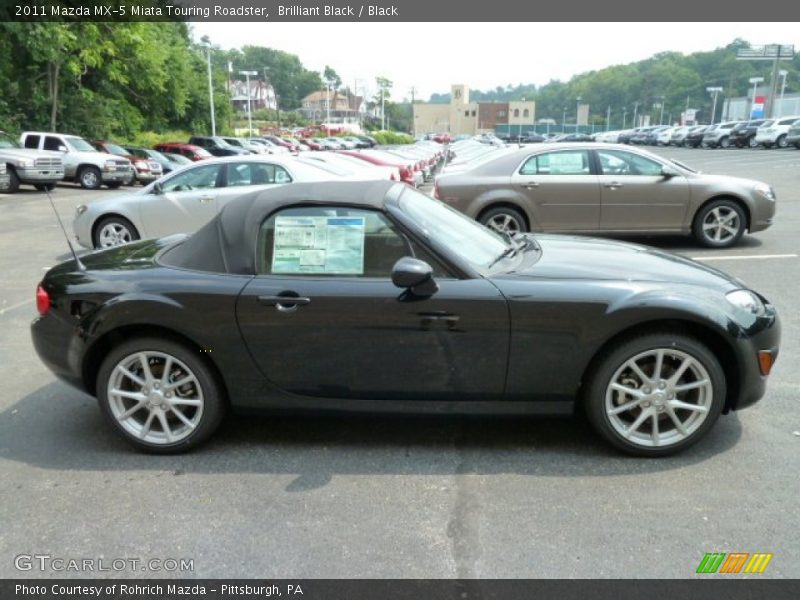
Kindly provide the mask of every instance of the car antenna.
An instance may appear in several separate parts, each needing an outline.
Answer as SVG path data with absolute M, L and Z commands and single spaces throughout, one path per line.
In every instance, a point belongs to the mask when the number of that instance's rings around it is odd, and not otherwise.
M 78 256 L 69 239 L 69 237 L 57 210 L 49 190 L 45 187 L 45 192 L 48 198 L 64 236 L 68 246 L 73 256 L 80 271 L 86 271 L 86 268 Z

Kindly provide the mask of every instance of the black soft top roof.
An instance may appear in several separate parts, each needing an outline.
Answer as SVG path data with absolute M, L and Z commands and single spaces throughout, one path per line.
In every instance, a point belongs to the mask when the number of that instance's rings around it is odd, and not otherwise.
M 398 188 L 391 196 L 399 195 L 404 184 L 387 181 L 294 183 L 270 189 L 247 193 L 227 204 L 215 218 L 182 243 L 171 249 L 161 259 L 168 265 L 192 270 L 251 275 L 255 273 L 255 248 L 259 229 L 268 216 L 279 208 L 290 205 L 337 204 L 383 209 L 390 190 Z

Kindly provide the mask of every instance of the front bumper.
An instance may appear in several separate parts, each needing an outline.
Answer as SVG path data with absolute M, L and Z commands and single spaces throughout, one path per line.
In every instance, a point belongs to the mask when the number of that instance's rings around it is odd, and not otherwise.
M 124 182 L 129 180 L 132 174 L 132 170 L 129 169 L 124 171 L 120 170 L 111 171 L 103 170 L 101 176 L 103 182 Z
M 751 406 L 757 402 L 765 395 L 768 376 L 762 374 L 759 364 L 758 351 L 770 351 L 777 358 L 781 335 L 781 324 L 775 308 L 768 304 L 767 315 L 756 320 L 753 326 L 746 332 L 746 336 L 740 338 L 736 341 L 738 362 L 738 387 L 728 390 L 728 400 L 727 409 L 738 410 Z
M 42 184 L 55 183 L 63 179 L 65 174 L 63 168 L 37 168 L 18 168 L 16 171 L 18 177 L 22 183 L 31 183 Z

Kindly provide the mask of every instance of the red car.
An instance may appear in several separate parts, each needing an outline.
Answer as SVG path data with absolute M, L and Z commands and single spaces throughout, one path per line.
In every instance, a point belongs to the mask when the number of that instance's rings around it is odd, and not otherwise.
M 396 163 L 391 159 L 379 157 L 356 150 L 340 150 L 338 153 L 358 158 L 375 165 L 395 167 L 398 168 L 401 181 L 416 187 L 417 183 L 414 176 L 414 166 L 409 164 L 403 163 L 403 159 L 398 156 Z
M 311 150 L 319 151 L 323 149 L 322 145 L 317 142 L 312 138 L 307 138 L 303 139 L 299 139 L 300 143 L 305 145 Z
M 154 149 L 160 152 L 172 153 L 181 155 L 193 161 L 197 161 L 212 158 L 212 155 L 206 150 L 200 147 L 191 144 L 176 142 L 169 142 L 155 145 Z
M 131 162 L 134 168 L 134 178 L 130 181 L 125 183 L 132 184 L 137 181 L 143 185 L 146 185 L 160 177 L 163 173 L 162 166 L 158 162 L 135 156 L 122 147 L 112 142 L 101 140 L 93 140 L 91 143 L 93 147 L 99 151 L 126 158 Z

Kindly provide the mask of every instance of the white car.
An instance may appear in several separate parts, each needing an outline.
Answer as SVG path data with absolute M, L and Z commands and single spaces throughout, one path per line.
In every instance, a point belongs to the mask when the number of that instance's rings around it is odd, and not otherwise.
M 325 153 L 309 153 L 298 157 L 299 161 L 318 166 L 340 176 L 360 176 L 365 180 L 389 180 L 400 181 L 399 168 L 377 165 L 346 155 L 333 152 Z
M 245 193 L 278 185 L 301 182 L 329 181 L 333 179 L 359 180 L 359 177 L 345 176 L 337 177 L 330 172 L 300 161 L 292 156 L 251 155 L 210 159 L 196 162 L 175 171 L 139 191 L 111 197 L 78 207 L 73 226 L 77 242 L 88 248 L 105 248 L 120 245 L 138 239 L 160 237 L 176 233 L 194 232 L 210 220 L 229 202 Z
M 670 127 L 670 128 L 660 131 L 656 134 L 656 144 L 659 145 L 668 146 L 671 141 L 673 133 L 679 128 L 676 127 Z
M 767 148 L 775 147 L 784 148 L 788 146 L 786 139 L 789 130 L 794 122 L 800 119 L 800 116 L 791 116 L 789 117 L 781 117 L 774 120 L 768 121 L 756 130 L 755 140 L 757 144 L 762 145 Z

